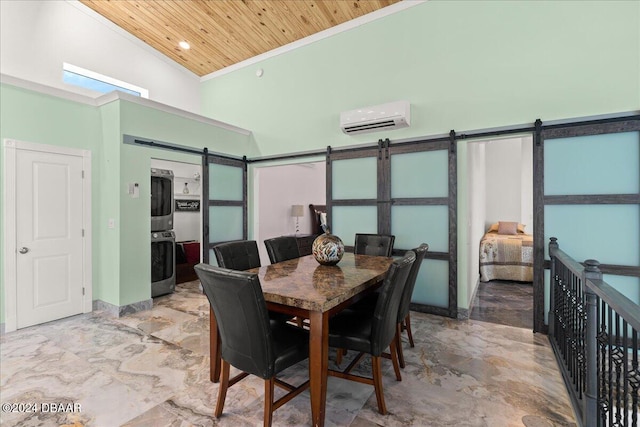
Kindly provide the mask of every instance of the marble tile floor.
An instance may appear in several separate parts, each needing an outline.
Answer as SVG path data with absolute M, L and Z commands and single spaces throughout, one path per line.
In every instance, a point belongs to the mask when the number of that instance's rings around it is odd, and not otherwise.
M 470 317 L 472 319 L 533 330 L 533 288 L 532 283 L 505 281 L 494 280 L 487 282 L 480 282 L 474 298 L 473 306 Z
M 219 385 L 209 382 L 208 327 L 208 304 L 195 281 L 180 285 L 174 294 L 156 298 L 153 309 L 115 319 L 98 312 L 73 317 L 5 334 L 0 339 L 0 399 L 5 411 L 7 405 L 35 403 L 41 407 L 38 412 L 1 412 L 1 426 L 86 426 L 109 427 L 255 426 L 262 425 L 263 381 L 249 376 L 229 390 L 223 416 L 219 419 L 212 417 Z M 404 340 L 406 366 L 401 383 L 395 380 L 390 361 L 384 361 L 384 391 L 389 414 L 385 416 L 378 414 L 373 387 L 336 378 L 328 378 L 326 426 L 499 426 L 554 427 L 576 425 L 567 394 L 546 336 L 523 329 L 474 320 L 462 321 L 419 313 L 411 313 L 416 347 L 411 349 Z M 276 411 L 273 420 L 275 426 L 310 426 L 310 407 L 308 390 Z M 284 379 L 295 384 L 306 380 L 308 365 L 303 362 L 284 372 Z M 79 411 L 52 412 L 53 402 Z M 366 358 L 359 368 L 361 373 L 370 374 L 370 359 Z

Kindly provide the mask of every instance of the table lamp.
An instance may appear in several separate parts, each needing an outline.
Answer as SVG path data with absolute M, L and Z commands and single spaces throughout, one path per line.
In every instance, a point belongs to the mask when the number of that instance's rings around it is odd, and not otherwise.
M 295 234 L 297 235 L 299 232 L 299 217 L 303 217 L 304 215 L 304 206 L 302 205 L 292 205 L 291 212 L 291 216 L 296 218 L 296 230 Z

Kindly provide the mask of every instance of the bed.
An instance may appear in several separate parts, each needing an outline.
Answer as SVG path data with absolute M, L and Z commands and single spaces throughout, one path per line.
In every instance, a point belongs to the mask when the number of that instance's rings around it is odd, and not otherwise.
M 533 281 L 533 235 L 524 233 L 524 226 L 515 222 L 500 222 L 492 225 L 483 237 L 480 243 L 480 280 L 484 282 L 498 280 L 529 282 Z

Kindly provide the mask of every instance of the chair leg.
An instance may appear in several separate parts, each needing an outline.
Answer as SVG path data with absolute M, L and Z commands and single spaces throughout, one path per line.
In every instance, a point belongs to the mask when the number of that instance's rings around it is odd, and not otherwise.
M 382 376 L 381 361 L 381 357 L 377 356 L 373 356 L 372 361 L 373 383 L 377 401 L 379 413 L 383 415 L 387 414 L 386 406 L 383 391 Z
M 275 376 L 271 378 L 266 380 L 265 381 L 264 409 L 264 427 L 270 427 L 272 423 L 274 395 Z
M 397 348 L 398 344 L 398 335 L 396 334 L 393 340 L 390 345 L 390 355 L 397 381 L 402 381 L 399 365 L 398 360 Z
M 217 403 L 215 411 L 215 417 L 219 418 L 222 414 L 227 392 L 229 385 L 230 364 L 222 359 L 221 364 L 221 375 Z
M 410 318 L 410 314 L 407 314 L 406 318 L 405 319 L 405 326 L 409 340 L 410 345 L 412 348 L 415 347 L 414 342 L 412 335 Z
M 395 342 L 397 350 L 399 364 L 401 368 L 405 369 L 405 363 L 403 355 L 402 345 L 401 338 L 401 323 L 397 323 L 396 326 L 396 338 Z
M 342 357 L 347 354 L 347 350 L 346 349 L 338 348 L 336 350 L 336 363 L 339 367 L 342 361 Z

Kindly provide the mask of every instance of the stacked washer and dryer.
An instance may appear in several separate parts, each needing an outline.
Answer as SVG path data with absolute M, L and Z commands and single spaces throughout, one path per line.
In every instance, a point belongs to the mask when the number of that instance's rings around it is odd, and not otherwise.
M 176 283 L 175 266 L 175 234 L 173 230 L 174 202 L 174 173 L 170 170 L 151 168 L 151 280 L 152 298 L 174 292 Z

